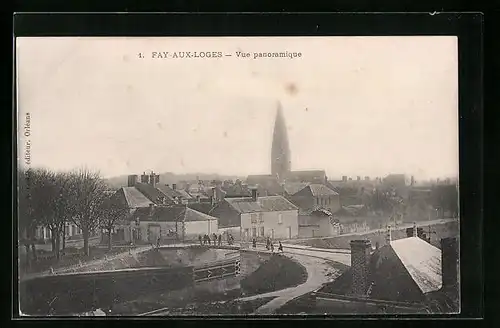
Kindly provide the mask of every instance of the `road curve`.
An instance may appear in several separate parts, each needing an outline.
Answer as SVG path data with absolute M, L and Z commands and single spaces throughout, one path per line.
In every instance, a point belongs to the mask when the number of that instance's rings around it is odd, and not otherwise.
M 288 288 L 280 290 L 237 299 L 237 301 L 248 301 L 268 297 L 275 297 L 274 299 L 258 308 L 255 313 L 265 315 L 273 314 L 278 309 L 290 301 L 303 295 L 318 289 L 323 285 L 337 278 L 342 272 L 332 266 L 330 262 L 335 261 L 346 265 L 350 265 L 350 254 L 347 249 L 340 252 L 333 252 L 328 250 L 301 248 L 289 248 L 284 245 L 285 251 L 283 255 L 295 260 L 305 267 L 308 275 L 306 282 L 298 286 Z M 167 314 L 167 308 L 164 308 L 141 314 L 139 316 L 163 316 Z M 268 252 L 263 245 L 258 245 L 257 249 L 247 249 L 247 251 L 251 251 Z

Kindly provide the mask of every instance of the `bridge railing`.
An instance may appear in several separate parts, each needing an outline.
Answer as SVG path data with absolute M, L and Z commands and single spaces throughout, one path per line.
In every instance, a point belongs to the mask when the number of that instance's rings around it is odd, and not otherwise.
M 225 278 L 231 276 L 235 276 L 239 274 L 241 269 L 240 261 L 239 257 L 233 259 L 227 260 L 223 260 L 209 263 L 193 267 L 193 279 L 194 283 L 198 283 L 206 281 Z

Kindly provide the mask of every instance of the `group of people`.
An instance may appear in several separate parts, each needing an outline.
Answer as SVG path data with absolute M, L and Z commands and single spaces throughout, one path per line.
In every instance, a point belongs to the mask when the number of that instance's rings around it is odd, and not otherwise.
M 207 234 L 206 234 L 202 237 L 200 234 L 198 238 L 200 245 L 212 245 L 212 242 L 215 247 L 215 245 L 222 246 L 222 234 L 216 235 L 218 234 L 214 233 L 211 236 Z M 227 238 L 228 244 L 231 245 L 233 244 L 234 240 L 233 236 L 229 234 Z
M 267 250 L 271 250 L 272 253 L 274 253 L 274 244 L 271 238 L 267 237 L 266 242 L 266 248 Z M 278 252 L 279 252 L 283 253 L 283 246 L 281 242 L 282 241 L 278 241 Z M 255 238 L 253 238 L 252 242 L 252 246 L 255 250 L 257 242 Z

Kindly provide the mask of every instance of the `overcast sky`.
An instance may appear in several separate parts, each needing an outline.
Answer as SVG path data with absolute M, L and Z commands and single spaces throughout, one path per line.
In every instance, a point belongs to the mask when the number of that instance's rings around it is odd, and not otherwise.
M 458 174 L 458 78 L 457 39 L 453 37 L 321 37 L 313 38 L 17 38 L 19 124 L 22 129 L 27 111 L 31 116 L 31 136 L 20 136 L 19 155 L 23 157 L 26 139 L 31 141 L 31 165 L 63 170 L 84 166 L 100 170 L 105 177 L 136 173 L 150 169 L 160 172 L 189 173 L 197 172 L 244 175 L 269 173 L 273 124 L 278 100 L 282 103 L 289 136 L 293 170 L 325 169 L 329 177 L 337 178 L 342 175 L 383 176 L 389 173 L 412 173 L 419 179 Z M 220 58 L 152 59 L 152 51 L 218 51 L 233 55 Z M 302 52 L 302 58 L 269 58 L 253 59 L 253 52 Z M 238 59 L 235 51 L 251 52 L 251 59 Z

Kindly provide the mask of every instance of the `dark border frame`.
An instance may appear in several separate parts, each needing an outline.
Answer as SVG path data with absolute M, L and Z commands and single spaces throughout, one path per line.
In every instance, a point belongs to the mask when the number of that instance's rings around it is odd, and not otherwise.
M 391 318 L 482 318 L 484 311 L 483 217 L 483 97 L 483 69 L 482 65 L 483 49 L 483 15 L 479 13 L 370 13 L 229 13 L 119 14 L 43 14 L 19 13 L 14 16 L 13 24 L 15 36 L 214 36 L 316 36 L 435 35 L 458 35 L 459 57 L 459 95 L 460 185 L 461 277 L 461 314 L 457 316 L 387 316 Z M 13 316 L 17 318 L 17 254 L 13 253 Z M 12 150 L 16 151 L 16 105 L 14 98 Z M 17 241 L 16 206 L 13 206 L 13 243 Z M 369 316 L 331 316 L 326 318 L 361 319 Z M 17 163 L 14 155 L 12 163 L 14 169 L 12 173 L 13 181 L 17 179 Z M 287 318 L 325 318 L 325 316 L 287 316 Z M 13 200 L 17 199 L 15 184 Z M 242 318 L 238 316 L 225 318 Z

